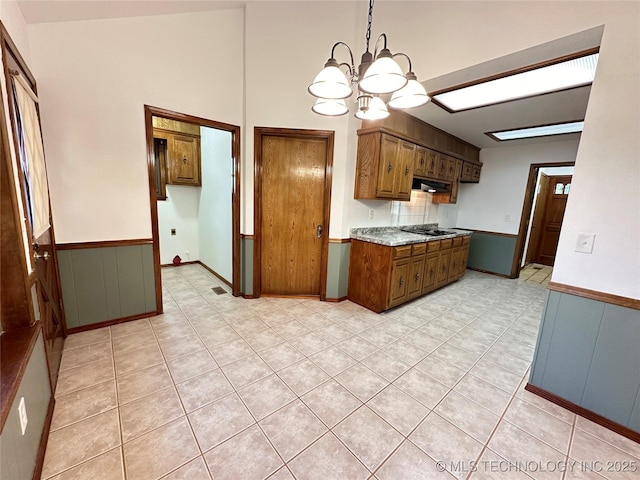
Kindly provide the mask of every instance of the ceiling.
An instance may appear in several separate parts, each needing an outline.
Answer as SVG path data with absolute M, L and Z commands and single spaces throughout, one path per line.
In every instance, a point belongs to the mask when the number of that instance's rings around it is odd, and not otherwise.
M 409 113 L 478 147 L 486 148 L 578 139 L 580 134 L 562 135 L 551 137 L 498 142 L 487 136 L 486 132 L 579 120 L 584 119 L 590 92 L 589 86 L 456 113 L 449 113 L 432 102 L 409 111 Z M 17 0 L 27 23 L 41 23 L 195 12 L 242 6 L 247 2 L 240 0 L 146 0 L 139 1 L 121 0 Z M 422 82 L 428 92 L 440 90 L 570 54 L 599 46 L 603 28 L 596 27 L 589 30 L 575 34 L 436 78 Z

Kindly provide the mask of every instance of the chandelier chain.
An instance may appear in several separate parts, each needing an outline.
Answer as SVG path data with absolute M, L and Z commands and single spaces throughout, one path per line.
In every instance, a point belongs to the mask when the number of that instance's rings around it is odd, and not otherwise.
M 368 53 L 369 49 L 369 46 L 371 34 L 372 18 L 373 9 L 374 5 L 374 0 L 370 0 L 369 3 L 368 18 L 368 22 L 366 34 L 366 50 Z

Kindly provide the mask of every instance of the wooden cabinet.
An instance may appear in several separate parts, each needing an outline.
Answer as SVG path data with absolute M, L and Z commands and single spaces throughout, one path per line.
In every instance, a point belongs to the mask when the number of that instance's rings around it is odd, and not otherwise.
M 356 172 L 356 180 L 354 194 L 354 199 L 370 199 L 409 200 L 413 176 L 415 144 L 406 141 L 392 135 L 380 132 L 375 132 L 359 136 Z
M 457 203 L 460 181 L 461 172 L 463 167 L 463 161 L 458 159 L 453 159 L 454 163 L 454 171 L 453 180 L 451 183 L 451 187 L 449 192 L 442 192 L 433 194 L 432 198 L 432 202 L 435 204 L 447 203 L 448 204 L 453 204 Z
M 415 149 L 414 160 L 414 176 L 423 177 L 427 177 L 428 165 L 428 150 L 424 147 L 417 145 Z
M 182 134 L 171 134 L 169 139 L 168 156 L 168 179 L 167 183 L 171 184 L 201 186 L 200 136 Z
M 167 174 L 157 173 L 155 178 L 166 178 L 166 184 L 197 186 L 201 186 L 201 167 L 200 144 L 200 136 L 181 132 L 175 132 L 154 128 L 154 138 L 158 142 L 154 142 L 154 146 L 167 149 L 161 152 L 156 150 L 156 160 L 159 158 L 165 162 L 158 162 L 157 168 L 165 168 Z
M 471 162 L 464 160 L 460 176 L 460 181 L 463 183 L 479 183 L 482 165 L 481 163 L 477 163 Z
M 432 150 L 427 150 L 427 168 L 426 177 L 431 178 L 437 178 L 440 162 L 440 157 L 438 153 Z
M 353 239 L 351 243 L 348 292 L 348 299 L 378 313 L 425 294 L 458 279 L 465 273 L 469 240 L 468 236 L 393 247 Z

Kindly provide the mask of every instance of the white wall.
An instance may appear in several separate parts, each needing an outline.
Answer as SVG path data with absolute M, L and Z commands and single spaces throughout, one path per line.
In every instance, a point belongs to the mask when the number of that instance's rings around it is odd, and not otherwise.
M 200 260 L 199 241 L 199 208 L 201 201 L 201 187 L 178 185 L 166 185 L 167 200 L 158 201 L 158 227 L 159 231 L 161 264 L 170 264 L 175 256 L 179 255 L 183 262 Z M 171 235 L 171 229 L 176 228 L 176 235 Z
M 34 68 L 42 89 L 44 137 L 51 168 L 52 201 L 59 242 L 137 238 L 150 236 L 142 114 L 143 102 L 239 125 L 244 128 L 242 206 L 242 232 L 253 233 L 253 128 L 261 126 L 336 130 L 330 233 L 331 237 L 346 237 L 351 226 L 388 224 L 392 218 L 389 202 L 360 202 L 353 199 L 357 123 L 351 115 L 335 119 L 322 118 L 309 111 L 313 100 L 305 91 L 338 39 L 350 43 L 358 57 L 363 48 L 366 19 L 366 2 L 264 2 L 247 3 L 243 25 L 242 9 L 185 15 L 35 25 L 28 28 Z M 544 2 L 544 9 L 539 2 L 393 2 L 377 2 L 372 33 L 387 32 L 391 50 L 409 53 L 419 79 L 432 78 L 597 26 L 605 24 L 599 67 L 593 84 L 553 280 L 557 282 L 640 298 L 640 243 L 638 133 L 640 123 L 638 106 L 639 2 Z M 479 196 L 476 185 L 462 185 L 457 226 L 515 233 L 522 204 L 505 210 L 498 189 L 504 188 L 510 198 L 520 197 L 526 175 L 520 179 L 521 167 L 510 165 L 503 152 L 486 151 L 482 180 L 495 190 Z M 572 253 L 576 232 L 596 232 L 596 244 L 593 255 Z M 592 193 L 606 174 L 610 187 L 597 196 Z M 514 179 L 500 172 L 500 165 L 513 171 Z M 474 202 L 489 202 L 481 212 Z M 163 52 L 171 52 L 168 67 Z M 504 214 L 511 214 L 511 222 L 504 222 Z M 172 36 L 162 37 L 162 31 L 172 31 Z M 368 215 L 372 208 L 376 211 L 371 221 Z
M 243 9 L 234 9 L 190 14 L 29 25 L 29 38 L 33 45 L 33 69 L 40 86 L 43 133 L 49 168 L 52 208 L 58 243 L 151 238 L 151 228 L 143 108 L 145 104 L 238 125 L 242 123 L 243 103 Z
M 230 132 L 223 131 L 205 127 L 201 127 L 202 175 L 202 189 L 198 214 L 198 226 L 199 260 L 229 282 L 232 282 L 232 199 L 233 181 L 232 136 Z
M 16 0 L 0 0 L 0 19 L 5 27 L 22 56 L 31 68 L 31 64 L 30 45 L 28 35 L 28 31 L 26 22 Z
M 457 227 L 511 234 L 517 234 L 519 226 L 530 165 L 534 163 L 567 162 L 575 161 L 579 141 L 543 143 L 525 146 L 501 147 L 480 150 L 480 158 L 483 163 L 480 184 L 461 184 L 457 208 Z M 510 216 L 510 221 L 505 220 L 506 215 Z

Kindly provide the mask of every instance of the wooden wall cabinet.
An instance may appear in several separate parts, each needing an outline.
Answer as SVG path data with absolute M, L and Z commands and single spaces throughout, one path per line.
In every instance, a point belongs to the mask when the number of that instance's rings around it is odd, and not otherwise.
M 200 135 L 188 133 L 170 131 L 154 128 L 154 139 L 162 139 L 166 141 L 166 150 L 163 155 L 159 155 L 160 158 L 164 157 L 166 163 L 165 167 L 166 171 L 166 184 L 196 186 L 201 186 L 201 162 Z
M 453 159 L 453 180 L 451 183 L 451 187 L 449 192 L 442 192 L 433 194 L 432 201 L 435 204 L 439 204 L 443 203 L 450 204 L 455 204 L 457 201 L 459 190 L 459 186 L 461 182 L 461 174 L 464 161 L 459 159 Z
M 409 200 L 411 191 L 414 167 L 415 144 L 386 133 L 375 132 L 359 136 L 354 195 L 354 199 L 366 199 Z
M 462 277 L 466 269 L 470 236 L 465 236 L 437 241 L 393 247 L 352 239 L 349 272 L 348 297 L 350 300 L 378 313 L 430 292 Z
M 414 176 L 423 177 L 427 176 L 428 166 L 428 151 L 424 146 L 416 145 L 414 157 Z
M 479 183 L 481 172 L 482 164 L 478 163 L 470 162 L 465 160 L 463 164 L 462 169 L 460 176 L 460 181 L 463 183 Z

